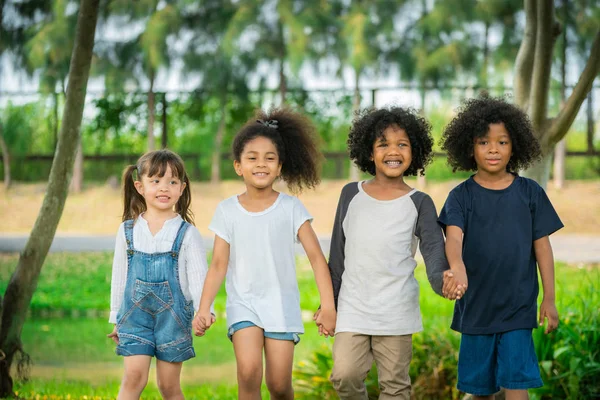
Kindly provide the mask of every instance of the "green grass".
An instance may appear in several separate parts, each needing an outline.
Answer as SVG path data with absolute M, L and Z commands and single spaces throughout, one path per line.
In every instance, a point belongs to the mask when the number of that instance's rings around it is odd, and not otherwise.
M 34 380 L 26 384 L 19 383 L 17 387 L 24 397 L 46 396 L 50 398 L 83 397 L 111 398 L 117 395 L 119 375 L 122 367 L 121 358 L 114 354 L 114 344 L 105 336 L 112 328 L 106 317 L 82 318 L 39 318 L 35 312 L 23 328 L 22 337 L 24 348 L 31 356 L 34 363 Z M 600 311 L 600 270 L 596 267 L 580 268 L 558 264 L 556 270 L 556 286 L 557 306 L 562 319 L 558 332 L 545 336 L 539 330 L 534 333 L 542 367 L 549 371 L 545 390 L 531 394 L 535 398 L 546 398 L 576 391 L 578 383 L 593 379 L 600 349 Z M 417 398 L 456 398 L 455 384 L 459 334 L 449 329 L 454 304 L 433 293 L 427 281 L 424 268 L 420 265 L 415 272 L 421 286 L 420 302 L 425 331 L 414 335 L 411 373 Z M 50 254 L 42 271 L 38 288 L 32 301 L 32 308 L 38 310 L 62 309 L 67 311 L 74 308 L 84 314 L 89 310 L 107 310 L 109 305 L 111 256 L 107 253 L 84 254 Z M 220 317 L 205 337 L 194 340 L 197 357 L 185 363 L 184 371 L 191 371 L 193 381 L 185 380 L 187 398 L 235 398 L 234 372 L 225 378 L 207 377 L 203 372 L 222 368 L 226 371 L 233 371 L 234 356 L 232 346 L 226 335 L 226 321 Z M 296 348 L 296 376 L 310 364 L 318 352 L 329 358 L 333 341 L 319 337 L 313 324 L 307 323 L 300 343 Z M 302 310 L 315 310 L 319 303 L 319 298 L 312 272 L 305 258 L 298 258 L 298 272 Z M 0 294 L 4 291 L 17 259 L 16 255 L 2 255 L 0 259 Z M 108 373 L 104 378 L 101 370 L 88 376 L 67 376 L 65 368 L 79 368 L 83 370 L 91 365 L 98 366 Z M 222 289 L 215 302 L 217 310 L 224 310 L 225 295 Z M 159 395 L 152 383 L 143 398 L 153 398 Z M 323 386 L 329 385 L 326 378 L 328 371 L 323 370 L 319 379 Z M 45 375 L 36 375 L 36 368 L 51 371 Z M 323 363 L 325 369 L 331 364 Z
M 100 253 L 52 253 L 47 257 L 41 272 L 37 289 L 31 301 L 30 309 L 34 317 L 84 315 L 96 315 L 97 311 L 108 312 L 110 305 L 110 288 L 112 264 L 112 253 L 104 252 Z M 301 294 L 301 309 L 306 310 L 316 310 L 319 305 L 319 297 L 311 270 L 306 258 L 298 257 L 298 281 Z M 0 293 L 4 293 L 11 275 L 15 268 L 18 261 L 18 254 L 0 255 Z M 224 312 L 226 295 L 223 284 L 215 301 L 215 308 L 217 312 Z

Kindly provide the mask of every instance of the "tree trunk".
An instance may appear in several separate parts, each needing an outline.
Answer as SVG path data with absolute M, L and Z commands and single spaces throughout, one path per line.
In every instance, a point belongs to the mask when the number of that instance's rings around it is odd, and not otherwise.
M 361 96 L 360 91 L 360 70 L 355 69 L 355 86 L 352 105 L 353 116 L 356 116 L 360 109 Z M 350 181 L 358 181 L 360 177 L 360 172 L 357 166 L 351 160 L 349 172 L 349 177 Z
M 153 90 L 155 76 L 154 75 L 154 70 L 149 73 L 150 87 L 148 93 L 148 116 L 147 139 L 147 151 L 151 151 L 155 150 L 154 126 L 155 120 L 155 94 Z
M 217 133 L 215 137 L 212 157 L 211 176 L 211 184 L 218 184 L 221 180 L 220 168 L 221 164 L 221 150 L 226 131 L 226 96 L 223 97 L 221 101 L 220 110 L 221 116 Z
M 586 111 L 587 117 L 587 149 L 588 153 L 593 154 L 594 150 L 595 123 L 593 108 L 593 91 L 591 90 L 588 95 Z
M 285 104 L 286 100 L 287 90 L 287 81 L 285 73 L 285 61 L 287 57 L 286 50 L 283 24 L 280 19 L 277 24 L 279 47 L 278 51 L 279 55 L 279 88 L 281 100 L 281 105 Z
M 485 26 L 484 40 L 483 55 L 483 63 L 481 71 L 480 80 L 480 85 L 481 89 L 486 89 L 487 91 L 488 85 L 488 80 L 489 58 L 489 37 L 490 23 L 486 21 Z
M 19 258 L 17 266 L 11 277 L 3 299 L 2 308 L 3 312 L 0 324 L 0 348 L 6 357 L 0 362 L 0 398 L 13 396 L 13 382 L 11 376 L 11 367 L 14 360 L 20 358 L 18 364 L 28 363 L 29 359 L 24 352 L 20 337 L 27 310 L 36 287 L 42 266 L 52 241 L 63 210 L 68 191 L 80 130 L 87 85 L 90 69 L 99 4 L 99 0 L 81 0 L 78 17 L 75 39 L 70 66 L 69 81 L 59 140 L 50 173 L 46 195 L 28 241 Z
M 168 106 L 166 97 L 166 93 L 164 93 L 162 99 L 162 124 L 161 147 L 164 149 L 168 147 L 168 140 L 167 119 L 167 106 Z
M 70 187 L 70 191 L 73 193 L 81 193 L 83 188 L 84 170 L 84 161 L 82 141 L 80 136 L 78 141 L 77 150 L 74 166 L 73 174 Z
M 590 91 L 594 80 L 600 71 L 600 31 L 596 34 L 589 57 L 576 85 L 556 117 L 548 121 L 547 116 L 548 96 L 552 56 L 552 51 L 557 31 L 554 22 L 554 5 L 552 0 L 525 0 L 526 22 L 525 35 L 521 44 L 515 65 L 515 80 L 514 85 L 516 103 L 529 114 L 536 135 L 542 148 L 542 152 L 545 156 L 545 161 L 533 167 L 531 172 L 526 173 L 527 176 L 541 178 L 538 182 L 545 187 L 549 177 L 550 165 L 546 163 L 551 157 L 554 147 L 567 133 L 580 108 L 583 101 Z
M 521 172 L 521 175 L 530 178 L 534 180 L 541 186 L 545 189 L 550 178 L 550 174 L 552 163 L 552 152 L 542 155 L 542 159 L 538 162 L 534 164 L 526 170 Z
M 560 90 L 561 102 L 561 108 L 563 107 L 566 100 L 566 52 L 568 45 L 567 33 L 568 29 L 568 0 L 563 0 L 563 22 L 562 37 L 561 60 L 561 86 Z M 556 146 L 554 152 L 553 180 L 555 188 L 560 189 L 564 188 L 565 174 L 566 144 L 566 139 L 562 139 Z
M 565 172 L 566 150 L 566 139 L 562 139 L 556 146 L 554 152 L 553 178 L 555 188 L 560 189 L 564 188 L 565 178 Z
M 12 183 L 11 177 L 10 160 L 10 155 L 8 147 L 4 139 L 1 124 L 0 125 L 0 150 L 2 151 L 4 171 L 4 183 L 5 189 L 9 189 Z
M 55 153 L 56 149 L 58 141 L 59 123 L 58 118 L 59 120 L 58 103 L 58 94 L 54 92 L 53 95 L 53 115 L 54 119 L 53 130 L 53 140 L 54 138 L 53 149 Z

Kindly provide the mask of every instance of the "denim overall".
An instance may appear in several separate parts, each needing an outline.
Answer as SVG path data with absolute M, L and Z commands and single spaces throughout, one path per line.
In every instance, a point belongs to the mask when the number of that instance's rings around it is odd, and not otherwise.
M 117 332 L 119 339 L 119 344 L 116 349 L 116 353 L 123 356 L 142 355 L 155 356 L 160 360 L 170 362 L 182 362 L 195 356 L 192 342 L 191 325 L 194 310 L 192 301 L 186 301 L 179 281 L 178 258 L 182 242 L 189 223 L 183 221 L 179 229 L 171 251 L 150 254 L 135 250 L 133 240 L 133 220 L 129 220 L 124 223 L 124 228 L 127 245 L 128 269 L 123 302 L 117 316 Z

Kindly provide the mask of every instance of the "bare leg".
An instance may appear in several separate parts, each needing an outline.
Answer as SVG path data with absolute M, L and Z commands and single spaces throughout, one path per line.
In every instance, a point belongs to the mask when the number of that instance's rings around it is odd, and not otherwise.
M 292 384 L 292 374 L 294 347 L 294 342 L 287 340 L 280 340 L 265 338 L 266 377 L 266 383 L 272 400 L 293 400 L 294 394 Z
M 505 389 L 505 396 L 506 400 L 527 400 L 529 399 L 528 392 L 527 390 L 515 390 Z
M 238 330 L 232 336 L 237 366 L 238 394 L 238 399 L 243 400 L 252 400 L 261 399 L 262 367 L 262 355 L 264 344 L 264 334 L 262 329 L 254 326 Z
M 134 400 L 139 399 L 142 392 L 147 384 L 151 357 L 144 355 L 137 355 L 133 356 L 128 356 L 124 357 L 124 374 L 118 396 L 118 400 Z
M 174 363 L 158 360 L 157 361 L 157 385 L 164 400 L 183 400 L 184 398 L 180 384 L 180 376 L 183 362 L 178 362 Z

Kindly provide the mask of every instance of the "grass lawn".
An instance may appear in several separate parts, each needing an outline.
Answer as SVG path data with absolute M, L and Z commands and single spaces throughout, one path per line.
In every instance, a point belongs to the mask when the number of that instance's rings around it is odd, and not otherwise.
M 17 383 L 17 389 L 23 397 L 72 398 L 111 398 L 116 396 L 122 371 L 122 359 L 114 354 L 114 345 L 106 336 L 112 329 L 106 318 L 109 305 L 110 287 L 111 253 L 91 253 L 87 254 L 50 254 L 43 269 L 37 290 L 32 301 L 32 317 L 27 320 L 22 333 L 24 349 L 30 354 L 33 362 L 32 379 L 28 384 Z M 424 269 L 420 264 L 415 273 L 421 285 L 420 301 L 425 330 L 414 337 L 414 354 L 411 373 L 416 377 L 415 385 L 432 385 L 417 379 L 444 364 L 444 370 L 454 370 L 460 335 L 449 330 L 453 307 L 452 303 L 434 294 L 428 284 Z M 226 319 L 221 316 L 205 338 L 195 338 L 196 357 L 185 364 L 182 378 L 188 398 L 217 399 L 235 398 L 235 363 L 232 346 L 226 335 Z M 600 331 L 600 323 L 597 319 L 600 306 L 600 270 L 590 266 L 581 268 L 557 264 L 557 304 L 565 330 L 570 320 L 581 319 L 590 325 L 580 329 Z M 306 332 L 296 350 L 295 358 L 297 367 L 311 361 L 314 351 L 320 350 L 328 355 L 333 341 L 319 337 L 313 323 L 307 321 L 305 325 Z M 302 309 L 309 315 L 319 305 L 319 298 L 310 267 L 305 258 L 298 258 L 297 274 L 300 288 Z M 0 293 L 4 292 L 10 275 L 16 264 L 18 255 L 0 255 Z M 153 378 L 143 398 L 159 398 Z M 576 346 L 584 353 L 595 343 L 574 343 L 575 339 L 567 339 L 567 345 Z M 216 301 L 216 309 L 220 314 L 225 308 L 225 294 L 222 289 Z M 536 341 L 552 349 L 552 337 L 544 342 L 543 334 Z M 442 375 L 443 384 L 451 387 L 453 376 Z M 72 314 L 72 309 L 84 317 L 75 318 L 55 316 Z M 587 333 L 574 331 L 575 337 L 583 337 Z M 590 353 L 593 361 L 598 359 L 596 353 Z M 596 351 L 600 351 L 599 341 Z

